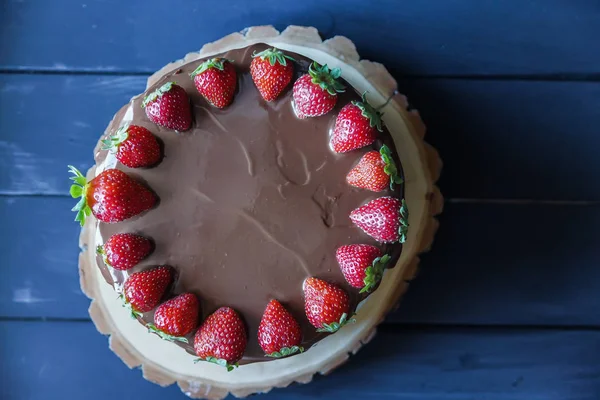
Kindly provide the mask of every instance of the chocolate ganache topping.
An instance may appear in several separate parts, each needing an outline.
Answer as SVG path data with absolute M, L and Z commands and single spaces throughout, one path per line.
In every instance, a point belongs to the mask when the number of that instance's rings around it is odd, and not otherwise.
M 114 155 L 98 146 L 95 151 L 96 175 L 108 168 L 117 168 L 144 183 L 154 191 L 160 200 L 153 209 L 125 221 L 111 224 L 96 221 L 96 245 L 101 245 L 116 233 L 136 233 L 151 238 L 156 246 L 153 253 L 130 271 L 119 271 L 106 266 L 99 255 L 96 261 L 108 283 L 120 292 L 127 277 L 133 273 L 160 265 L 171 265 L 175 271 L 175 281 L 164 300 L 184 292 L 194 293 L 201 302 L 201 321 L 221 306 L 233 307 L 243 318 L 247 327 L 248 343 L 242 363 L 268 361 L 258 344 L 257 329 L 267 303 L 272 299 L 278 299 L 300 323 L 303 334 L 302 346 L 307 350 L 327 333 L 317 333 L 304 314 L 303 281 L 312 276 L 335 283 L 350 295 L 352 311 L 365 296 L 346 282 L 335 257 L 336 248 L 346 244 L 364 243 L 377 246 L 392 257 L 389 267 L 394 265 L 401 251 L 401 244 L 379 244 L 353 224 L 349 218 L 351 211 L 373 199 L 383 196 L 402 197 L 403 186 L 377 193 L 353 187 L 346 183 L 345 177 L 363 154 L 384 144 L 389 146 L 401 174 L 401 167 L 389 134 L 385 127 L 373 145 L 344 154 L 336 154 L 329 148 L 329 137 L 339 110 L 353 100 L 360 100 L 360 95 L 345 81 L 346 91 L 338 94 L 337 104 L 333 111 L 321 117 L 301 119 L 295 115 L 292 103 L 292 84 L 299 76 L 305 73 L 312 61 L 300 55 L 286 52 L 295 59 L 293 81 L 275 101 L 264 102 L 253 82 L 249 70 L 252 54 L 267 49 L 266 45 L 260 44 L 218 55 L 234 62 L 237 73 L 237 88 L 233 103 L 224 109 L 213 108 L 198 92 L 189 74 L 204 60 L 194 61 L 165 75 L 142 95 L 136 97 L 116 114 L 107 132 L 111 135 L 124 125 L 131 124 L 148 128 L 162 143 L 164 157 L 156 167 L 131 169 L 118 162 Z M 149 120 L 142 106 L 144 96 L 170 81 L 184 88 L 190 98 L 193 118 L 192 128 L 180 133 L 156 125 Z M 193 355 L 193 331 L 188 337 L 189 343 L 175 342 Z M 145 324 L 153 322 L 153 312 L 147 312 L 138 319 Z

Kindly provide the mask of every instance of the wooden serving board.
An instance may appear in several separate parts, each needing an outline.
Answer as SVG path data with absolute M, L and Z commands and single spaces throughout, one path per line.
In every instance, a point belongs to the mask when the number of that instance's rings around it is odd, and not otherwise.
M 416 110 L 408 111 L 406 98 L 398 93 L 396 83 L 383 65 L 371 61 L 361 60 L 354 45 L 348 38 L 337 36 L 323 42 L 315 28 L 290 26 L 280 33 L 269 25 L 249 28 L 206 45 L 198 53 L 190 53 L 183 59 L 167 65 L 148 79 L 149 86 L 167 72 L 193 60 L 258 43 L 264 43 L 306 56 L 322 64 L 341 68 L 343 78 L 360 92 L 368 91 L 374 103 L 382 103 L 393 94 L 393 100 L 383 110 L 383 119 L 395 142 L 405 173 L 405 196 L 409 211 L 409 233 L 400 258 L 395 268 L 387 270 L 379 288 L 358 306 L 355 324 L 349 324 L 335 334 L 327 337 L 304 353 L 292 357 L 269 362 L 244 365 L 229 373 L 219 366 L 207 363 L 193 364 L 194 357 L 151 334 L 124 311 L 112 287 L 105 282 L 96 266 L 95 253 L 92 249 L 95 221 L 90 216 L 81 232 L 80 243 L 82 250 L 79 264 L 82 291 L 92 300 L 89 311 L 98 331 L 109 336 L 109 347 L 131 368 L 140 366 L 146 379 L 163 386 L 177 383 L 184 393 L 194 398 L 221 399 L 229 393 L 241 397 L 297 382 L 308 383 L 316 373 L 325 374 L 346 361 L 375 335 L 377 326 L 385 316 L 398 302 L 417 270 L 420 253 L 427 250 L 431 244 L 437 227 L 435 216 L 442 211 L 443 199 L 435 184 L 441 170 L 441 162 L 436 151 L 423 141 L 425 128 Z

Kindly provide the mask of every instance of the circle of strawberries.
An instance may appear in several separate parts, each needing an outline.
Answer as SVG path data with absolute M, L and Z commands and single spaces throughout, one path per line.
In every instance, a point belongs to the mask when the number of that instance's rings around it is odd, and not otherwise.
M 166 265 L 131 274 L 124 284 L 122 298 L 134 318 L 155 308 L 154 324 L 147 324 L 148 329 L 166 340 L 187 342 L 187 337 L 198 325 L 200 302 L 194 294 L 184 293 L 160 304 L 173 280 L 173 270 Z M 72 210 L 77 212 L 76 220 L 83 225 L 86 218 L 93 214 L 98 220 L 107 223 L 119 222 L 151 209 L 157 200 L 153 192 L 117 168 L 105 170 L 89 181 L 76 168 L 69 166 L 74 175 L 70 195 L 81 199 Z M 247 342 L 245 326 L 238 313 L 230 307 L 221 307 L 208 317 L 194 335 L 194 349 L 200 360 L 217 364 L 232 370 L 243 356 Z M 337 105 L 338 93 L 344 91 L 340 70 L 313 62 L 308 72 L 294 83 L 292 93 L 294 109 L 299 118 L 319 117 L 329 112 Z M 374 144 L 381 129 L 381 113 L 369 104 L 363 94 L 362 101 L 353 101 L 342 108 L 337 116 L 330 140 L 331 149 L 337 153 L 345 153 Z M 306 318 L 320 332 L 334 333 L 349 321 L 350 305 L 348 293 L 335 284 L 310 276 L 303 284 Z M 385 196 L 376 199 L 352 211 L 350 218 L 360 229 L 381 243 L 405 242 L 408 227 L 406 203 L 396 198 Z M 258 329 L 258 341 L 266 356 L 283 357 L 302 352 L 302 332 L 297 320 L 274 298 L 267 305 Z M 375 246 L 360 244 L 339 246 L 335 256 L 347 283 L 368 293 L 376 287 L 390 257 Z M 102 149 L 111 151 L 122 164 L 130 168 L 152 167 L 160 162 L 161 152 L 157 138 L 145 127 L 130 125 L 122 127 L 102 142 Z M 180 132 L 190 129 L 192 122 L 191 104 L 185 89 L 173 82 L 166 82 L 148 95 L 141 103 L 149 119 L 157 125 Z M 225 108 L 233 101 L 237 82 L 237 74 L 232 61 L 220 58 L 212 58 L 201 63 L 190 75 L 199 93 L 214 107 Z M 293 58 L 272 47 L 254 55 L 250 65 L 250 73 L 257 90 L 266 102 L 274 101 L 293 79 Z M 383 145 L 380 150 L 367 152 L 347 175 L 347 183 L 356 187 L 378 192 L 402 183 L 388 147 Z M 118 270 L 130 270 L 148 256 L 153 249 L 152 241 L 142 236 L 124 233 L 114 235 L 97 250 L 107 265 Z

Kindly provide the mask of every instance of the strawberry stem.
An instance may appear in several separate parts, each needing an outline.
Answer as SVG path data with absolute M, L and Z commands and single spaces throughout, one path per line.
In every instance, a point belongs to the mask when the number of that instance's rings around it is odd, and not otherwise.
M 270 354 L 266 354 L 265 356 L 267 357 L 278 358 L 286 357 L 297 353 L 301 353 L 304 352 L 304 348 L 300 346 L 294 346 L 290 347 L 284 347 L 279 350 Z
M 98 245 L 96 248 L 96 253 L 101 256 L 105 265 L 112 267 L 112 266 L 108 261 L 107 254 L 106 254 L 102 245 Z
M 308 72 L 312 79 L 311 80 L 313 84 L 319 85 L 322 89 L 326 91 L 331 95 L 335 95 L 339 92 L 345 92 L 345 86 L 337 80 L 341 75 L 341 69 L 335 68 L 330 70 L 327 65 L 320 66 L 317 62 L 313 62 L 310 66 Z
M 71 209 L 77 213 L 74 221 L 78 221 L 82 227 L 87 216 L 91 215 L 92 211 L 86 200 L 86 195 L 88 188 L 88 184 L 85 176 L 73 166 L 69 165 L 69 171 L 75 175 L 69 179 L 75 182 L 70 186 L 70 195 L 74 198 L 80 198 L 76 205 Z
M 157 89 L 151 93 L 144 99 L 142 104 L 142 108 L 144 108 L 150 103 L 156 100 L 160 97 L 165 93 L 169 92 L 172 89 L 173 85 L 176 85 L 175 82 L 167 82 Z
M 216 357 L 209 356 L 204 359 L 202 358 L 198 358 L 194 360 L 194 364 L 202 361 L 207 362 L 208 362 L 219 365 L 226 368 L 227 372 L 231 372 L 235 368 L 239 367 L 239 365 L 237 362 L 232 364 L 228 363 L 227 360 L 221 359 L 216 358 Z
M 221 58 L 212 58 L 205 61 L 198 66 L 190 75 L 191 78 L 193 78 L 197 75 L 201 74 L 210 68 L 214 68 L 220 71 L 224 71 L 224 66 L 226 62 L 233 62 L 227 59 Z
M 141 317 L 141 313 L 135 309 L 131 303 L 127 300 L 126 296 L 122 293 L 122 294 L 118 295 L 122 302 L 122 306 L 127 309 L 130 313 L 130 317 L 133 319 L 137 319 L 137 318 Z
M 341 327 L 345 325 L 349 322 L 355 322 L 355 320 L 351 318 L 349 319 L 347 313 L 343 313 L 340 318 L 339 322 L 325 323 L 322 324 L 322 327 L 317 329 L 316 331 L 322 333 L 334 333 L 338 331 Z
M 360 291 L 360 293 L 371 292 L 373 289 L 381 279 L 387 264 L 391 258 L 387 253 L 381 257 L 378 257 L 373 260 L 372 265 L 368 267 L 365 271 L 366 275 L 363 281 L 365 285 Z
M 185 343 L 189 343 L 188 339 L 184 337 L 181 337 L 168 334 L 162 331 L 153 324 L 149 324 L 145 326 L 148 328 L 148 332 L 154 333 L 156 334 L 163 339 L 169 341 L 173 342 L 178 341 Z
M 382 122 L 381 118 L 382 114 L 379 111 L 369 104 L 366 98 L 366 91 L 362 95 L 362 101 L 352 101 L 352 104 L 357 107 L 362 111 L 362 116 L 368 119 L 371 127 L 376 127 L 378 131 L 382 132 Z
M 408 231 L 409 226 L 408 221 L 408 209 L 406 204 L 405 199 L 402 199 L 401 206 L 399 212 L 399 219 L 400 223 L 399 230 L 399 243 L 405 243 Z
M 124 126 L 119 128 L 115 134 L 111 136 L 107 139 L 101 141 L 102 145 L 101 149 L 111 151 L 112 153 L 116 153 L 119 147 L 129 136 L 128 132 L 129 126 Z
M 258 53 L 253 53 L 252 58 L 260 57 L 261 61 L 267 59 L 272 67 L 277 62 L 285 67 L 287 64 L 286 58 L 292 61 L 297 61 L 293 58 L 285 54 L 280 50 L 276 48 L 270 48 Z
M 398 171 L 395 163 L 392 157 L 391 151 L 388 146 L 384 144 L 380 149 L 380 154 L 385 165 L 384 167 L 384 171 L 390 178 L 390 190 L 394 190 L 394 184 L 403 184 L 403 179 L 398 175 Z

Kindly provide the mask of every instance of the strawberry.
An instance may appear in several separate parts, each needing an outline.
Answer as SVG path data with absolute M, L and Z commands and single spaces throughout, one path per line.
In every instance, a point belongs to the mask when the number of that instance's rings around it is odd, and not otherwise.
M 327 65 L 321 66 L 315 62 L 309 68 L 308 74 L 305 74 L 296 81 L 293 87 L 293 97 L 296 114 L 299 118 L 317 117 L 326 114 L 333 109 L 337 102 L 337 93 L 344 91 L 345 87 L 337 80 L 341 75 L 341 71 L 338 67 L 330 70 Z
M 156 310 L 154 316 L 154 324 L 148 324 L 147 326 L 150 332 L 156 333 L 162 338 L 169 341 L 180 341 L 188 344 L 188 340 L 184 336 L 190 333 L 198 324 L 198 316 L 200 307 L 198 299 L 194 294 L 188 293 L 184 293 L 161 304 Z
M 195 334 L 194 345 L 195 352 L 199 358 L 195 361 L 205 361 L 217 364 L 226 367 L 228 372 L 237 366 L 237 362 L 242 358 L 247 344 L 246 330 L 243 322 L 235 310 L 228 307 L 221 307 L 207 318 Z
M 317 332 L 326 332 L 333 333 L 340 329 L 347 321 L 349 310 L 349 297 L 347 293 L 337 286 L 328 282 L 313 277 L 309 277 L 304 281 L 303 288 L 305 299 L 305 313 L 310 323 L 317 328 Z
M 199 93 L 213 106 L 221 109 L 226 107 L 232 102 L 236 88 L 237 78 L 235 67 L 230 60 L 219 58 L 212 58 L 202 63 L 190 74 Z
M 300 344 L 302 337 L 302 332 L 300 326 L 291 313 L 286 310 L 277 300 L 273 299 L 268 303 L 261 320 L 258 330 L 258 340 L 261 347 L 268 357 L 280 358 L 304 351 Z
M 392 197 L 381 197 L 375 199 L 351 212 L 350 219 L 360 228 L 379 242 L 390 243 L 398 242 L 403 243 L 406 241 L 406 236 L 408 229 L 408 211 L 404 200 L 400 200 Z
M 117 270 L 127 270 L 132 268 L 149 255 L 153 249 L 153 243 L 147 238 L 129 233 L 123 234 L 116 234 L 112 236 L 101 246 L 97 246 L 97 253 L 103 257 L 105 264 Z
M 347 282 L 352 286 L 361 289 L 360 293 L 371 292 L 381 279 L 384 270 L 390 259 L 389 254 L 382 255 L 381 250 L 374 246 L 363 244 L 353 244 L 339 247 L 336 251 L 336 258 Z
M 122 298 L 126 307 L 130 308 L 131 312 L 133 318 L 139 317 L 141 313 L 148 312 L 157 306 L 160 302 L 173 279 L 171 267 L 165 266 L 161 266 L 155 268 L 138 272 L 131 275 L 125 283 Z
M 77 211 L 76 220 L 83 226 L 86 217 L 92 214 L 100 221 L 108 223 L 119 222 L 132 217 L 150 209 L 156 204 L 156 198 L 153 192 L 143 185 L 130 177 L 122 171 L 115 169 L 107 169 L 88 182 L 85 177 L 74 166 L 69 166 L 70 172 L 76 176 L 69 178 L 75 182 L 70 189 L 70 193 L 73 198 L 82 197 L 71 211 Z
M 148 129 L 140 126 L 132 125 L 121 127 L 116 133 L 105 140 L 102 140 L 103 145 L 101 150 L 108 150 L 116 154 L 116 158 L 124 165 L 131 168 L 149 167 L 157 164 L 160 160 L 161 155 L 160 146 L 157 140 Z
M 294 61 L 292 57 L 286 55 L 278 49 L 272 48 L 263 51 L 257 54 L 253 55 L 253 59 L 250 65 L 250 73 L 255 84 L 264 100 L 269 101 L 275 100 L 292 80 L 294 68 L 292 63 L 287 61 L 288 59 Z
M 391 154 L 389 147 L 383 145 L 379 151 L 369 151 L 361 158 L 359 162 L 348 174 L 346 178 L 347 183 L 353 186 L 377 192 L 385 190 L 388 186 L 392 191 L 395 184 L 400 184 L 404 181 L 398 175 L 397 168 Z
M 141 105 L 144 108 L 149 119 L 156 124 L 172 130 L 183 132 L 190 128 L 192 120 L 191 110 L 189 97 L 184 89 L 173 82 L 167 82 L 146 97 Z
M 375 142 L 377 135 L 377 131 L 382 131 L 381 113 L 367 102 L 365 94 L 362 97 L 362 102 L 357 101 L 353 101 L 342 108 L 337 116 L 333 131 L 331 138 L 331 146 L 333 150 L 338 153 L 344 153 L 370 145 Z

